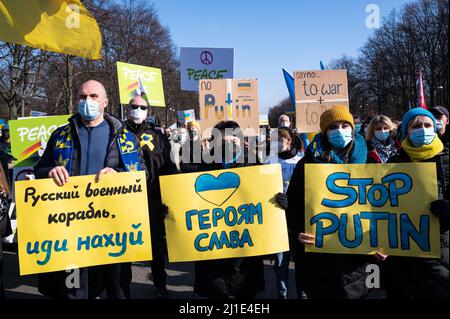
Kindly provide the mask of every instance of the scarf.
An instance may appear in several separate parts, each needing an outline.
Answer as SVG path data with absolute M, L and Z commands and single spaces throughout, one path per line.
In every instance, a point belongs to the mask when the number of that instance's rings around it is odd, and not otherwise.
M 55 166 L 64 166 L 70 173 L 72 163 L 73 142 L 70 123 L 55 132 L 56 138 L 56 142 L 53 151 L 53 158 Z M 124 128 L 117 138 L 117 142 L 120 155 L 126 171 L 137 171 L 142 170 L 139 160 L 139 150 L 136 145 L 132 134 Z
M 375 150 L 380 158 L 382 163 L 386 163 L 391 156 L 399 154 L 398 153 L 398 149 L 396 144 L 393 138 L 391 137 L 387 140 L 387 144 L 375 138 L 372 139 L 371 142 L 372 145 Z
M 407 153 L 413 162 L 418 162 L 427 160 L 432 158 L 443 151 L 444 147 L 443 144 L 437 135 L 430 144 L 417 147 L 412 146 L 407 137 L 403 142 L 402 145 L 403 150 Z
M 349 158 L 348 163 L 355 164 L 362 164 L 366 163 L 367 157 L 367 148 L 366 143 L 363 137 L 358 134 L 354 134 L 354 147 L 351 153 Z M 324 159 L 325 152 L 324 145 L 324 136 L 320 133 L 315 135 L 314 139 L 308 147 L 307 152 L 316 163 L 326 163 Z M 330 152 L 331 163 L 338 164 L 344 164 L 344 152 L 336 152 L 332 149 Z

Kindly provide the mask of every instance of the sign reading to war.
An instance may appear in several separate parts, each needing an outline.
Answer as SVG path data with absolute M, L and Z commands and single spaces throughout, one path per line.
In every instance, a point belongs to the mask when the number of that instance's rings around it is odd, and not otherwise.
M 161 189 L 163 202 L 169 207 L 169 213 L 165 220 L 169 260 L 173 262 L 203 260 L 263 255 L 280 252 L 289 250 L 287 229 L 284 211 L 276 205 L 273 200 L 275 194 L 283 190 L 282 185 L 281 168 L 279 164 L 223 170 L 211 171 L 204 173 L 193 173 L 160 177 Z M 189 198 L 189 201 L 180 201 L 180 198 Z M 266 185 L 262 189 L 254 185 Z M 178 192 L 172 192 L 175 186 Z
M 199 83 L 199 98 L 201 125 L 204 137 L 208 138 L 211 134 L 211 129 L 220 121 L 232 120 L 237 122 L 246 136 L 254 136 L 258 134 L 259 130 L 258 88 L 258 83 L 256 79 L 244 80 L 223 79 L 219 80 L 201 80 Z
M 305 173 L 305 232 L 315 236 L 315 245 L 306 245 L 306 250 L 312 252 L 347 254 L 373 254 L 377 252 L 390 255 L 436 258 L 440 257 L 440 242 L 439 219 L 430 213 L 430 203 L 437 199 L 437 180 L 435 163 L 409 163 L 405 164 L 370 164 L 338 165 L 306 164 Z
M 198 91 L 198 81 L 202 79 L 210 79 L 233 78 L 234 54 L 234 49 L 230 48 L 192 48 L 182 47 L 180 51 L 181 69 L 180 67 L 181 79 L 181 89 L 188 91 Z
M 59 116 L 51 116 L 26 118 L 19 120 L 13 120 L 9 121 L 11 140 L 11 147 L 12 155 L 17 159 L 14 163 L 15 167 L 24 167 L 33 166 L 41 157 L 46 147 L 48 141 L 51 135 L 57 128 L 66 124 L 70 115 L 61 115 Z
M 20 275 L 49 272 L 89 266 L 127 262 L 152 260 L 145 172 L 140 171 L 104 175 L 99 182 L 95 182 L 95 175 L 70 177 L 69 182 L 58 188 L 52 179 L 15 182 L 16 193 L 18 236 Z M 140 203 L 135 205 L 130 210 L 130 203 Z
M 349 106 L 348 95 L 347 70 L 317 70 L 315 71 L 300 71 L 294 72 L 294 79 L 296 104 L 296 123 L 298 132 L 316 132 L 320 131 L 320 115 L 335 104 Z
M 143 97 L 150 106 L 164 107 L 165 103 L 162 78 L 161 69 L 138 65 L 120 62 L 117 62 L 117 68 L 120 102 L 122 104 L 128 104 L 131 99 L 138 95 Z

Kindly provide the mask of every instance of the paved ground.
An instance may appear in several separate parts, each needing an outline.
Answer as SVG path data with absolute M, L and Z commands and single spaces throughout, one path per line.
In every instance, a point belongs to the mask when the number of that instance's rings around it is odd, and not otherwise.
M 37 291 L 37 277 L 33 275 L 31 276 L 19 276 L 19 272 L 17 254 L 9 252 L 4 252 L 5 262 L 4 268 L 6 296 L 9 299 L 40 299 L 45 298 Z M 172 298 L 179 299 L 188 299 L 193 298 L 193 286 L 194 278 L 193 263 L 176 263 L 168 265 L 168 274 L 167 287 Z M 131 290 L 133 299 L 150 299 L 156 297 L 153 289 L 153 284 L 150 278 L 151 271 L 148 263 L 133 264 L 133 277 Z M 256 296 L 259 298 L 275 298 L 277 297 L 273 267 L 269 261 L 265 261 L 266 291 Z M 295 290 L 293 262 L 290 266 L 289 298 L 295 298 Z

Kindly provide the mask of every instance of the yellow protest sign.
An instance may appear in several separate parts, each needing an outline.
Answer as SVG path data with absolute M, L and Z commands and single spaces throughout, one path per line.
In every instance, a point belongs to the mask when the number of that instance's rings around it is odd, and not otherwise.
M 52 179 L 15 182 L 17 213 L 19 262 L 21 275 L 48 272 L 88 266 L 148 260 L 152 260 L 145 172 L 139 171 L 104 175 L 99 182 L 95 182 L 95 175 L 70 177 L 68 183 L 61 187 L 56 186 Z
M 122 104 L 128 104 L 130 100 L 137 96 L 142 96 L 148 105 L 155 107 L 165 107 L 165 102 L 161 69 L 140 65 L 121 62 L 117 62 L 117 70 L 119 90 L 120 102 Z
M 306 246 L 307 251 L 314 252 L 348 254 L 373 254 L 378 251 L 388 255 L 440 258 L 439 219 L 430 213 L 430 203 L 437 199 L 437 180 L 435 163 L 406 163 L 404 164 L 371 164 L 339 165 L 305 164 L 305 232 L 315 235 L 315 244 Z
M 169 208 L 169 213 L 165 221 L 169 260 L 173 262 L 203 260 L 263 255 L 289 250 L 287 229 L 284 210 L 275 205 L 274 196 L 283 190 L 282 184 L 281 167 L 278 163 L 273 165 L 255 166 L 250 167 L 166 176 L 160 177 L 162 200 Z

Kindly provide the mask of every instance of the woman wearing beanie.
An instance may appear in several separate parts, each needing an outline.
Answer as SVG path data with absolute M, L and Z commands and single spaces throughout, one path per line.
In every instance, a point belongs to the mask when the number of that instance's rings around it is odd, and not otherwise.
M 297 292 L 299 298 L 324 299 L 351 299 L 362 298 L 369 293 L 365 283 L 367 274 L 366 266 L 375 261 L 374 256 L 362 255 L 305 253 L 304 245 L 314 244 L 314 236 L 304 233 L 305 216 L 304 209 L 305 205 L 304 168 L 305 163 L 342 164 L 365 164 L 367 156 L 367 148 L 364 138 L 360 135 L 354 133 L 354 125 L 353 118 L 345 106 L 334 106 L 322 114 L 320 118 L 320 124 L 321 132 L 316 135 L 307 149 L 304 157 L 296 166 L 287 191 L 288 203 L 287 215 L 288 227 L 292 236 L 297 245 L 295 249 L 295 265 Z
M 366 137 L 368 152 L 367 163 L 385 163 L 393 156 L 398 154 L 401 144 L 395 139 L 396 131 L 396 126 L 389 117 L 382 115 L 373 117 L 368 127 Z
M 400 154 L 391 158 L 388 162 L 395 163 L 422 162 L 431 162 L 436 163 L 438 191 L 438 200 L 431 203 L 430 209 L 433 214 L 439 217 L 440 221 L 441 251 L 441 259 L 431 259 L 391 256 L 386 260 L 387 290 L 389 298 L 449 298 L 448 240 L 449 230 L 449 168 L 448 164 L 449 158 L 448 149 L 445 149 L 436 132 L 437 128 L 435 117 L 428 111 L 421 108 L 415 108 L 404 114 L 402 130 L 403 141 Z

